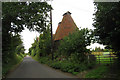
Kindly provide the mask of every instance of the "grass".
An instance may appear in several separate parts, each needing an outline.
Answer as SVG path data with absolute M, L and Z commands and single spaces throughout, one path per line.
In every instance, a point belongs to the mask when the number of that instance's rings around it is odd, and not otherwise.
M 111 57 L 100 56 L 96 56 L 97 60 L 97 63 L 101 62 L 99 63 L 105 63 L 109 64 L 114 62 L 114 58 L 113 57 L 109 58 Z
M 18 55 L 19 56 L 15 55 L 17 56 L 11 59 L 8 60 L 10 60 L 7 64 L 3 63 L 2 66 L 2 77 L 5 78 L 9 71 L 12 69 L 18 64 L 22 61 L 23 57 Z
M 117 57 L 112 53 L 111 54 L 111 58 L 110 56 L 110 52 L 92 52 L 93 55 L 95 55 L 97 63 L 107 64 L 114 63 L 114 61 Z
M 95 69 L 92 70 L 86 74 L 85 78 L 104 78 L 106 74 L 107 74 L 109 70 L 108 71 L 108 66 L 102 65 L 101 65 Z
M 86 75 L 85 74 L 85 78 L 108 78 L 118 80 L 120 80 L 120 67 L 119 69 L 120 64 L 115 63 L 112 65 L 108 65 L 110 66 L 106 65 L 108 66 L 101 64 L 103 65 L 97 65 L 97 67 L 92 69 L 93 70 L 88 71 Z

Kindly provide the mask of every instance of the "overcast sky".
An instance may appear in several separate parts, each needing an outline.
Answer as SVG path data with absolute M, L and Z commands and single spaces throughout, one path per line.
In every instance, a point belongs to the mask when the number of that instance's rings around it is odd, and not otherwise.
M 53 0 L 52 3 L 50 2 L 52 1 L 48 1 L 49 4 L 53 4 L 52 5 L 53 9 L 52 13 L 53 25 L 53 32 L 55 35 L 55 32 L 58 26 L 58 23 L 62 21 L 63 15 L 65 12 L 70 11 L 72 14 L 71 15 L 78 28 L 85 28 L 94 29 L 93 25 L 92 27 L 93 19 L 91 19 L 95 17 L 93 15 L 94 11 L 94 7 L 93 0 Z M 39 33 L 35 32 L 28 32 L 30 31 L 26 29 L 20 34 L 22 34 L 22 38 L 25 46 L 26 52 L 28 52 L 28 50 L 31 46 L 32 42 L 33 43 L 36 36 L 39 36 Z M 97 43 L 93 44 L 89 47 L 87 48 L 93 48 L 97 47 L 101 46 L 99 47 L 103 48 L 103 45 L 98 45 L 100 44 Z

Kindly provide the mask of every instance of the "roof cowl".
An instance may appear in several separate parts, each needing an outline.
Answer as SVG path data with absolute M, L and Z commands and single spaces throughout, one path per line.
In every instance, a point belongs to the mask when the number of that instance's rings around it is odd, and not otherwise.
M 60 25 L 62 23 L 60 22 L 57 24 Z
M 71 12 L 67 11 L 67 12 L 63 14 L 63 16 L 67 15 L 71 15 Z

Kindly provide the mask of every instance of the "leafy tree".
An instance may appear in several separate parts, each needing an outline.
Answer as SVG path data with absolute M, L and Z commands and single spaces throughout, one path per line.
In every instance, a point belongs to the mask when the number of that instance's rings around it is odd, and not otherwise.
M 91 42 L 93 38 L 93 33 L 92 35 L 93 31 L 92 30 L 84 29 L 80 29 L 82 30 L 77 30 L 77 31 L 71 34 L 68 34 L 70 35 L 66 37 L 60 42 L 60 46 L 58 48 L 58 52 L 60 56 L 60 54 L 67 57 L 68 59 L 70 56 L 74 57 L 74 61 L 76 58 L 76 61 L 80 63 L 81 62 L 82 62 L 87 59 L 87 56 L 84 54 L 89 53 L 89 49 L 86 48 L 86 46 L 90 45 Z
M 46 55 L 50 54 L 50 51 L 51 51 L 51 35 L 50 35 L 50 28 L 48 27 L 46 30 L 46 31 L 43 32 L 43 36 L 41 37 L 41 39 L 39 38 L 39 47 L 40 47 L 40 49 L 42 49 L 44 51 L 42 53 Z M 41 41 L 40 41 L 41 40 Z
M 29 53 L 33 55 L 31 56 L 35 56 L 36 55 L 38 57 L 42 56 L 46 56 L 50 54 L 51 44 L 50 40 L 51 41 L 50 31 L 49 27 L 42 33 L 44 34 L 40 34 L 39 38 L 37 38 L 33 41 L 35 42 L 33 43 L 31 48 L 29 48 Z
M 44 30 L 46 26 L 46 22 L 50 21 L 46 18 L 49 17 L 48 13 L 51 9 L 51 6 L 49 5 L 45 2 L 28 2 L 30 3 L 26 2 L 3 2 L 2 5 L 2 16 L 3 14 L 2 19 L 4 25 L 2 25 L 8 28 L 5 28 L 9 31 L 14 32 L 21 32 L 24 28 L 24 26 L 28 28 L 30 30 L 42 31 Z
M 8 47 L 7 46 L 8 50 L 6 50 L 3 48 L 5 50 L 3 55 L 2 53 L 2 57 L 3 61 L 2 59 L 3 63 L 7 63 L 10 61 L 7 59 L 11 59 L 9 58 L 13 59 L 16 55 L 16 52 L 18 54 L 23 53 L 24 55 L 25 48 L 24 50 L 23 43 L 19 34 L 13 35 L 14 34 L 10 34 L 10 41 L 9 39 L 10 43 Z M 4 45 L 4 44 L 3 43 L 3 45 Z M 5 55 L 5 53 L 6 53 L 6 54 Z
M 23 31 L 25 27 L 29 29 L 30 31 L 34 31 L 35 30 L 39 32 L 41 32 L 45 30 L 46 30 L 47 24 L 49 24 L 49 16 L 48 12 L 51 10 L 51 6 L 49 5 L 45 2 L 35 2 L 37 3 L 33 2 L 3 2 L 2 5 L 2 45 L 3 43 L 2 48 L 2 57 L 3 65 L 2 63 L 3 69 L 3 74 L 6 73 L 6 68 L 9 69 L 8 67 L 9 65 L 13 65 L 20 61 L 24 56 L 23 53 L 24 55 L 24 50 L 25 50 L 23 46 L 22 41 L 20 38 L 20 37 L 19 33 Z M 33 51 L 35 52 L 37 51 L 35 50 Z M 33 50 L 31 50 L 32 53 Z
M 111 49 L 116 52 L 118 57 L 120 58 L 120 43 L 119 45 L 120 37 L 119 39 L 120 33 L 120 2 L 116 3 L 95 3 L 96 8 L 97 12 L 96 10 L 95 15 L 94 22 L 95 20 L 94 24 L 93 24 L 96 29 L 95 29 L 97 41 L 100 43 L 105 44 L 103 45 L 107 45 L 107 47 L 105 48 Z
M 35 2 L 37 3 L 33 2 L 3 2 L 2 5 L 2 27 L 3 25 L 2 32 L 2 43 L 3 41 L 2 49 L 3 57 L 7 56 L 8 57 L 7 55 L 11 55 L 12 57 L 12 55 L 16 49 L 15 46 L 16 48 L 19 44 L 19 42 L 20 41 L 14 40 L 18 38 L 17 37 L 13 35 L 17 35 L 20 31 L 21 33 L 23 29 L 24 31 L 24 27 L 27 27 L 30 31 L 35 30 L 41 32 L 45 30 L 46 28 L 46 26 L 49 22 L 49 18 L 47 17 L 49 17 L 48 13 L 51 9 L 51 6 L 49 5 L 45 2 Z

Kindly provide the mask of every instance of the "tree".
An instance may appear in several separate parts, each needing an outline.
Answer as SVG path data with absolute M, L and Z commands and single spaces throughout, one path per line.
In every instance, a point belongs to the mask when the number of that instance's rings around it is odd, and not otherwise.
M 76 58 L 73 58 L 79 63 L 84 61 L 87 60 L 87 56 L 84 54 L 89 53 L 89 49 L 86 48 L 86 46 L 89 46 L 92 41 L 93 37 L 93 33 L 92 35 L 93 31 L 92 30 L 84 29 L 80 29 L 82 30 L 77 30 L 77 31 L 71 34 L 69 34 L 69 36 L 64 37 L 64 39 L 60 42 L 60 46 L 58 47 L 58 51 L 59 55 L 67 56 L 65 57 L 68 58 L 71 56 Z
M 49 17 L 48 13 L 51 9 L 51 6 L 49 5 L 45 2 L 28 2 L 30 3 L 26 2 L 3 2 L 2 7 L 3 8 L 2 11 L 3 12 L 2 15 L 3 15 L 2 17 L 2 21 L 4 25 L 3 26 L 7 27 L 8 31 L 14 32 L 18 33 L 16 32 L 21 32 L 24 28 L 24 26 L 28 28 L 30 30 L 42 31 L 46 28 L 46 22 L 50 22 L 49 21 L 47 18 Z
M 51 6 L 49 5 L 45 2 L 35 2 L 37 3 L 33 2 L 3 2 L 2 5 L 2 41 L 3 45 L 2 46 L 2 50 L 3 56 L 7 56 L 9 53 L 9 55 L 11 54 L 12 55 L 14 51 L 12 52 L 10 51 L 14 50 L 16 50 L 11 46 L 14 44 L 17 44 L 17 42 L 15 43 L 14 40 L 12 44 L 12 38 L 13 40 L 15 36 L 13 35 L 16 35 L 24 30 L 24 27 L 26 27 L 30 30 L 32 31 L 37 30 L 35 31 L 41 32 L 45 30 L 48 23 L 49 23 L 49 18 L 47 17 L 49 17 L 48 13 L 51 9 Z M 11 49 L 12 47 L 12 50 Z
M 7 41 L 10 42 L 5 44 L 10 45 L 5 48 L 3 48 L 3 50 L 2 59 L 3 63 L 7 63 L 11 60 L 9 59 L 14 59 L 15 56 L 16 58 L 16 54 L 20 54 L 20 53 L 24 54 L 25 49 L 24 48 L 23 43 L 19 34 L 13 35 L 14 34 L 10 34 L 10 39 Z M 5 45 L 4 43 L 3 45 Z
M 42 35 L 41 33 L 38 39 L 37 37 L 34 41 L 34 43 L 33 43 L 31 48 L 29 48 L 29 53 L 33 55 L 32 56 L 42 57 L 45 56 L 49 55 L 51 51 L 51 42 L 50 29 L 48 26 L 46 30 L 45 29 Z
M 96 10 L 95 15 L 94 22 L 95 20 L 94 24 L 93 24 L 96 29 L 95 30 L 96 36 L 98 37 L 96 37 L 98 42 L 103 44 L 108 46 L 105 48 L 107 48 L 111 49 L 116 52 L 118 57 L 120 58 L 120 43 L 119 45 L 120 37 L 120 2 L 116 3 L 95 3 L 96 8 L 97 12 Z

